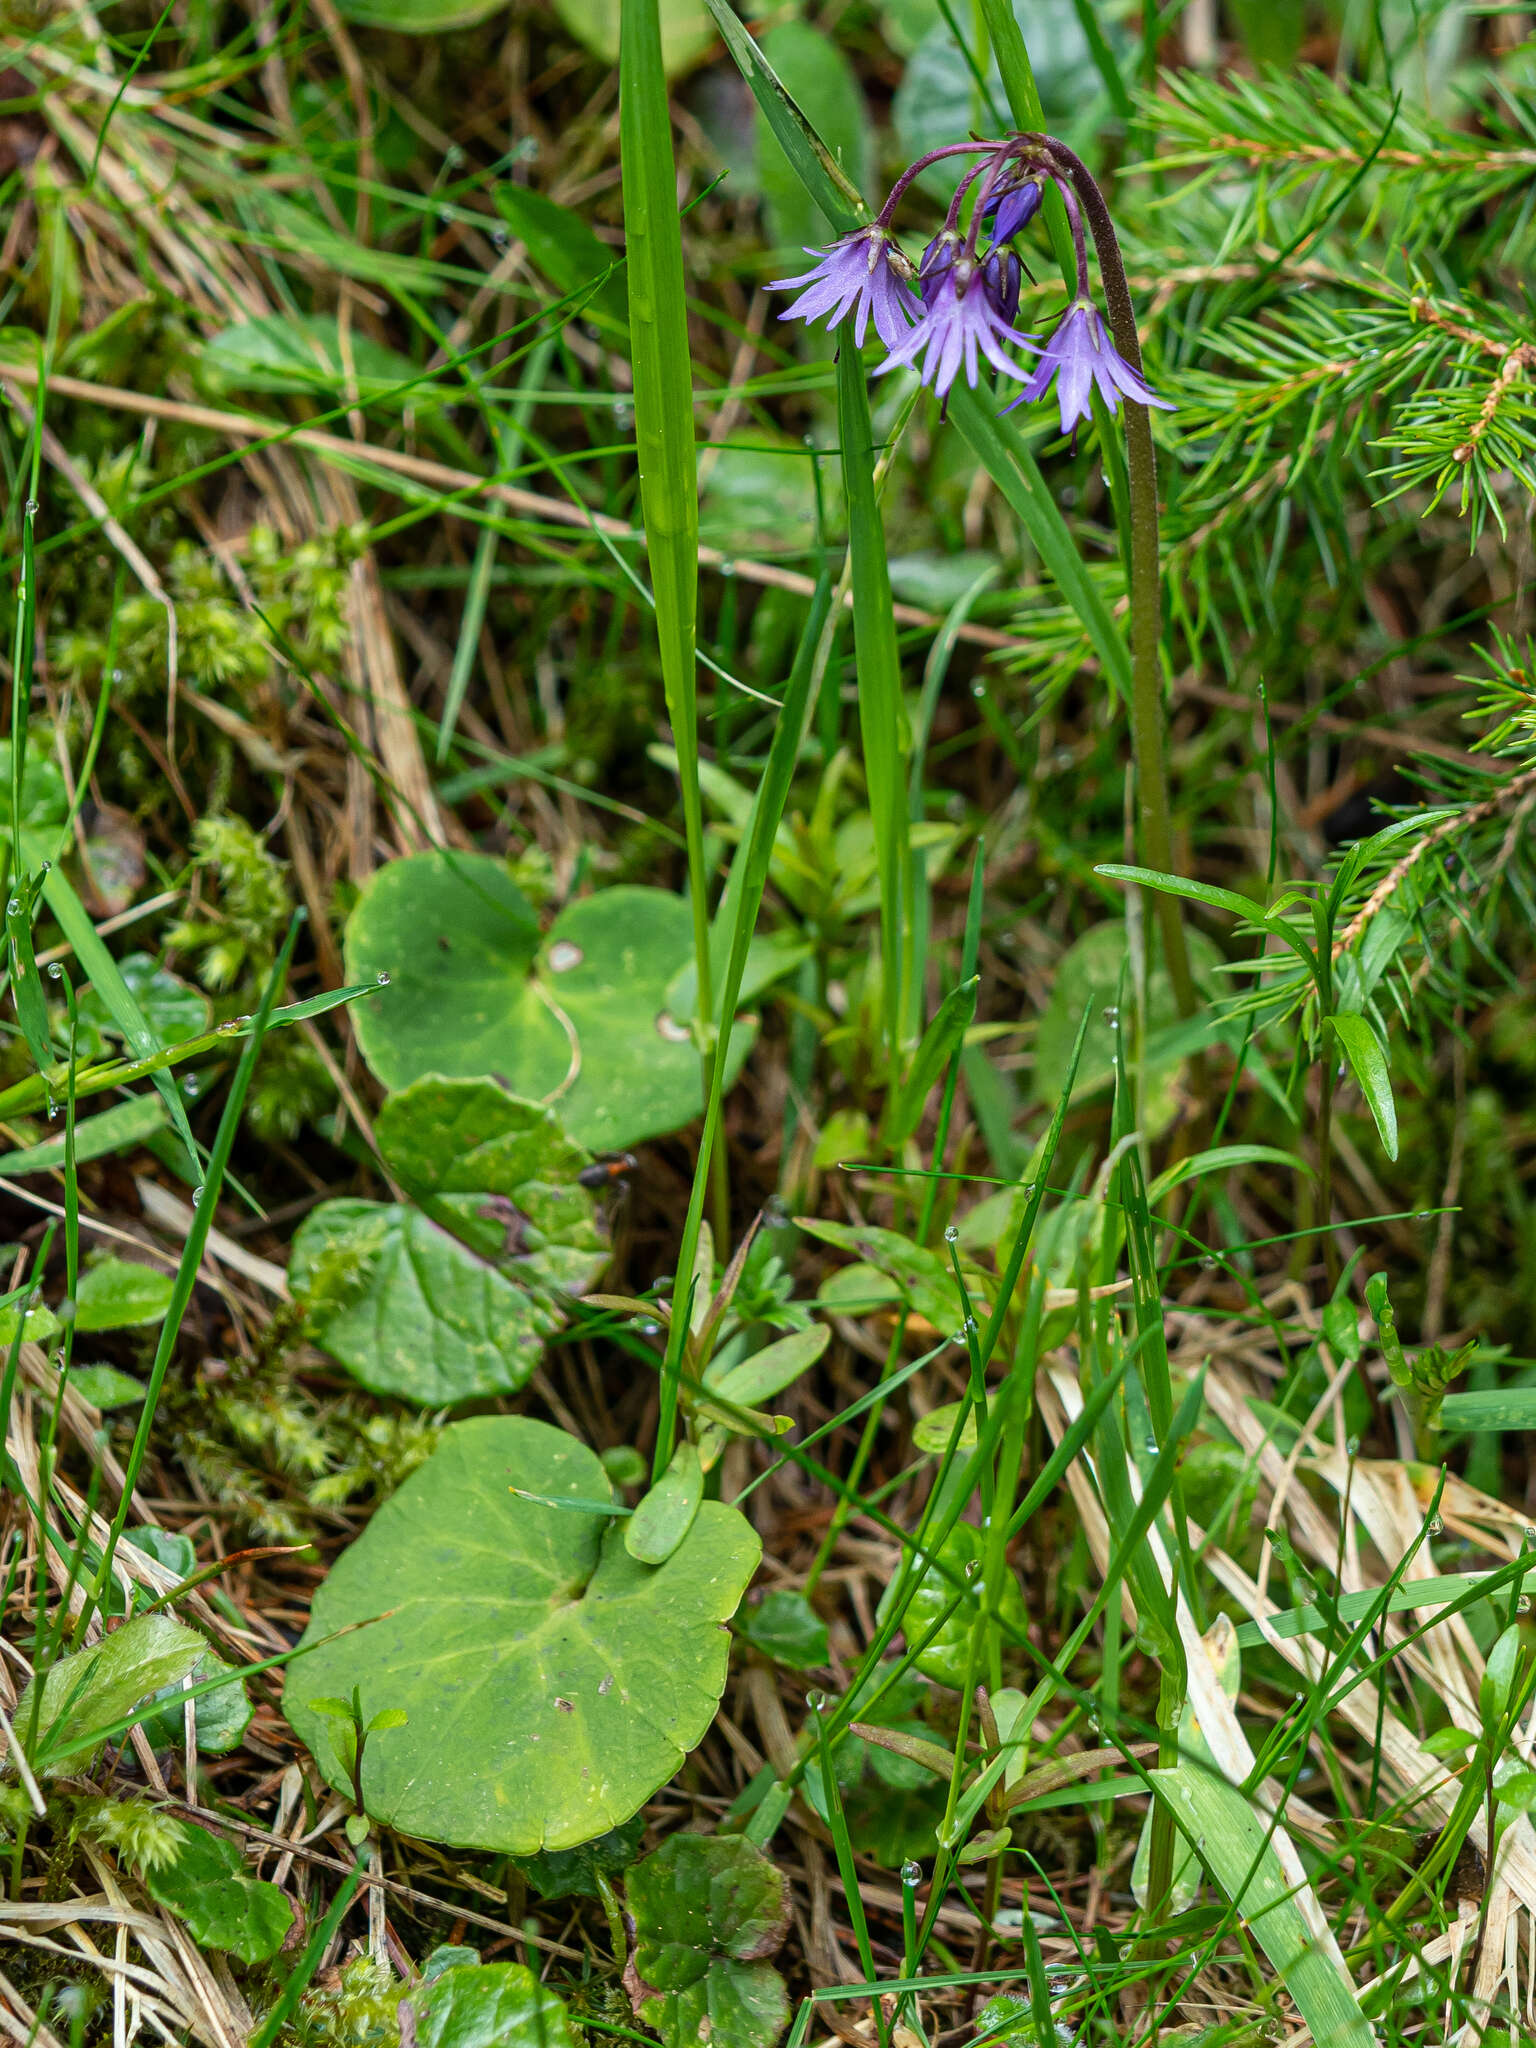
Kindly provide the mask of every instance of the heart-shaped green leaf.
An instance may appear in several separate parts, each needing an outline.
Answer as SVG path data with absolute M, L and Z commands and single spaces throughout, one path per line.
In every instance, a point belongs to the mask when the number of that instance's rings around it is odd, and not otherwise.
M 200 1946 L 232 1953 L 248 1965 L 263 1962 L 275 1955 L 294 1924 L 294 1906 L 277 1885 L 246 1876 L 240 1852 L 230 1841 L 190 1825 L 175 1862 L 146 1871 L 144 1881 L 152 1897 L 181 1917 Z
M 314 1338 L 371 1390 L 436 1406 L 519 1388 L 533 1371 L 544 1342 L 565 1320 L 564 1298 L 593 1284 L 604 1262 L 592 1194 L 578 1182 L 589 1155 L 567 1139 L 550 1111 L 512 1096 L 492 1081 L 447 1081 L 431 1076 L 390 1097 L 379 1114 L 375 1134 L 389 1169 L 420 1206 L 345 1199 L 320 1204 L 296 1234 L 289 1273 L 296 1293 L 306 1300 Z
M 717 1502 L 703 1502 L 686 1538 L 659 1569 L 630 1559 L 615 1523 L 584 1508 L 547 1505 L 611 1497 L 600 1460 L 574 1438 L 529 1418 L 482 1417 L 451 1426 L 434 1456 L 405 1482 L 336 1565 L 316 1597 L 304 1646 L 321 1645 L 293 1665 L 286 1694 L 289 1719 L 342 1790 L 322 1718 L 307 1702 L 359 1690 L 364 1719 L 387 1707 L 405 1710 L 408 1724 L 368 1739 L 362 1786 L 370 1815 L 404 1832 L 451 1844 L 520 1854 L 575 1846 L 627 1820 L 675 1770 L 712 1721 L 727 1672 L 727 1622 L 759 1562 L 761 1544 L 742 1514 Z M 320 1640 L 365 1619 L 373 1624 L 328 1643 Z
M 391 862 L 377 873 L 352 913 L 346 931 L 347 972 L 353 980 L 390 982 L 353 1011 L 360 1045 L 372 1070 L 387 1088 L 400 1089 L 426 1074 L 499 1077 L 514 1094 L 555 1105 L 566 1132 L 593 1151 L 619 1149 L 682 1126 L 703 1113 L 700 1057 L 688 1025 L 667 1008 L 667 987 L 692 956 L 691 916 L 685 900 L 666 891 L 622 885 L 579 900 L 564 910 L 541 942 L 536 918 L 501 862 L 486 856 L 433 852 Z M 728 1080 L 738 1071 L 753 1035 L 745 1018 L 733 1030 Z
M 644 1814 L 637 1814 L 630 1821 L 574 1849 L 545 1852 L 515 1859 L 533 1891 L 544 1900 L 551 1901 L 569 1897 L 601 1898 L 600 1882 L 615 1878 L 632 1862 L 645 1830 Z

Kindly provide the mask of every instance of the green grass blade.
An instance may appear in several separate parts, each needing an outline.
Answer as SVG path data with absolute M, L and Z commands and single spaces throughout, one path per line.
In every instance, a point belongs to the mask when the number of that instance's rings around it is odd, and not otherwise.
M 845 338 L 837 364 L 838 419 L 848 523 L 858 703 L 867 788 L 878 861 L 884 1009 L 888 1052 L 894 1081 L 898 1072 L 902 1003 L 902 948 L 909 856 L 907 793 L 909 738 L 901 681 L 884 533 L 875 486 L 876 455 L 865 366 L 850 338 Z
M 895 1097 L 888 1136 L 892 1147 L 899 1146 L 917 1130 L 929 1095 L 957 1054 L 974 1017 L 980 976 L 972 975 L 946 996 L 924 1034 L 899 1094 Z
M 815 671 L 814 653 L 831 593 L 822 586 L 805 631 L 778 716 L 764 774 L 734 867 L 742 874 L 720 1000 L 718 1056 L 711 1064 L 699 1153 L 679 1251 L 675 1300 L 684 1304 L 673 1316 L 662 1373 L 658 1432 L 653 1458 L 653 1485 L 670 1462 L 684 1347 L 689 1327 L 684 1280 L 694 1269 L 710 1163 L 720 1122 L 724 1075 L 735 1009 L 779 829 L 797 762 Z
M 696 642 L 698 511 L 692 380 L 677 182 L 657 0 L 621 0 L 620 137 L 639 485 L 665 694 L 678 758 L 697 958 L 698 1016 L 707 1030 L 711 1013 L 707 896 L 698 769 Z
M 1372 2048 L 1373 2035 L 1338 1952 L 1310 1922 L 1301 1897 L 1287 1881 L 1268 1817 L 1257 1811 L 1241 1793 L 1192 1758 L 1148 1773 L 1161 1799 L 1199 1851 L 1219 1885 L 1275 1967 L 1320 2048 Z M 1321 1911 L 1310 1892 L 1305 1896 L 1321 1921 Z

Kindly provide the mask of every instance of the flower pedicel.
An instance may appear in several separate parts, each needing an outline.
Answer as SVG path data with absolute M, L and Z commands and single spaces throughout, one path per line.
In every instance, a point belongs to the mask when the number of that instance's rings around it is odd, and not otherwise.
M 861 345 L 871 320 L 889 355 L 877 374 L 908 366 L 944 400 L 963 368 L 966 384 L 975 388 L 982 360 L 1024 385 L 1016 405 L 1043 398 L 1054 380 L 1063 432 L 1091 418 L 1091 394 L 1096 388 L 1112 414 L 1124 399 L 1172 410 L 1143 377 L 1133 330 L 1116 322 L 1133 361 L 1116 346 L 1090 293 L 1084 214 L 1086 208 L 1102 259 L 1114 232 L 1099 189 L 1080 159 L 1052 137 L 1019 133 L 1004 140 L 956 144 L 928 153 L 900 175 L 876 221 L 811 254 L 820 259 L 810 271 L 769 287 L 801 294 L 780 318 L 825 322 L 832 330 L 852 315 L 854 340 Z M 1038 212 L 1048 183 L 1061 194 L 1071 230 L 1077 270 L 1075 298 L 1044 347 L 1016 327 L 1022 266 L 1013 241 Z M 895 241 L 890 224 L 906 188 L 932 162 L 962 154 L 980 158 L 963 176 L 940 233 L 932 239 L 916 270 Z M 974 188 L 978 192 L 968 228 L 959 226 L 964 202 Z M 1032 363 L 1016 361 L 1015 351 L 1038 359 Z

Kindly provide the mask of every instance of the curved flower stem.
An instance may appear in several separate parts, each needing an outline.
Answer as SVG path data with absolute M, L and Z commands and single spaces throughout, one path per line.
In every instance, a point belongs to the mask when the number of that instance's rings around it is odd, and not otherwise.
M 1008 144 L 995 141 L 977 141 L 943 146 L 925 154 L 900 174 L 873 224 L 879 227 L 887 227 L 905 191 L 922 172 L 936 162 L 961 154 L 984 155 L 1004 149 Z
M 1164 740 L 1163 705 L 1159 650 L 1161 609 L 1158 512 L 1155 452 L 1147 408 L 1127 398 L 1124 404 L 1130 532 L 1131 666 L 1132 670 L 1131 729 L 1138 784 L 1142 849 L 1147 865 L 1165 874 L 1173 871 L 1172 813 Z M 1079 157 L 1054 138 L 1048 145 L 1053 160 L 1071 182 L 1094 240 L 1111 332 L 1120 355 L 1140 375 L 1142 362 L 1129 286 L 1110 213 L 1096 182 Z M 1178 898 L 1159 891 L 1156 902 L 1166 965 L 1181 1017 L 1190 1016 L 1198 1008 Z

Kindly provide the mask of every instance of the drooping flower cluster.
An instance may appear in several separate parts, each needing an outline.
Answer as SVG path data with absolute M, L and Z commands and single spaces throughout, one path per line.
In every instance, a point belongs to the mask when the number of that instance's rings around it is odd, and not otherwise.
M 1014 405 L 1039 399 L 1055 384 L 1063 433 L 1092 418 L 1091 397 L 1096 389 L 1112 414 L 1126 397 L 1142 405 L 1173 408 L 1151 391 L 1138 365 L 1117 348 L 1090 293 L 1082 197 L 1094 204 L 1094 237 L 1114 239 L 1101 197 L 1081 161 L 1050 137 L 1022 134 L 1004 140 L 951 145 L 927 154 L 901 174 L 875 221 L 841 238 L 829 249 L 807 251 L 820 259 L 811 270 L 770 287 L 801 294 L 780 318 L 825 321 L 829 330 L 852 318 L 854 341 L 862 345 L 871 320 L 889 355 L 877 375 L 910 366 L 943 400 L 962 371 L 969 386 L 976 387 L 982 361 L 1024 386 Z M 1061 194 L 1072 234 L 1077 272 L 1075 299 L 1042 349 L 1036 335 L 1016 329 L 1023 267 L 1014 241 L 1038 212 L 1050 185 Z M 890 224 L 907 187 L 930 163 L 961 154 L 979 157 L 962 179 L 942 226 L 915 267 L 895 238 Z M 961 224 L 966 200 L 975 192 L 967 226 Z

